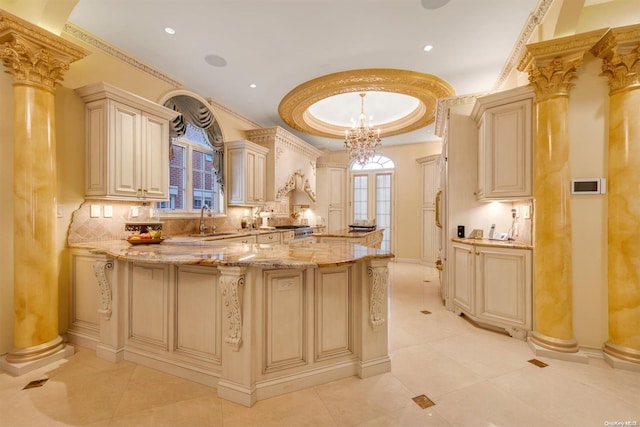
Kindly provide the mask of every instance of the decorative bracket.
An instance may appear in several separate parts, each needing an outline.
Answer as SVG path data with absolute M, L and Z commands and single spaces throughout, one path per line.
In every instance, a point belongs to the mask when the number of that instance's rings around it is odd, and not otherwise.
M 388 280 L 388 268 L 386 265 L 382 266 L 372 266 L 368 267 L 368 274 L 371 279 L 370 282 L 370 298 L 369 315 L 371 324 L 374 330 L 375 330 L 381 325 L 385 323 L 384 311 L 386 296 L 386 291 Z
M 314 202 L 316 201 L 316 197 L 315 193 L 312 189 L 310 183 L 301 170 L 297 170 L 290 175 L 283 186 L 277 190 L 276 199 L 281 199 L 287 194 L 291 191 L 295 189 L 303 192 Z
M 228 335 L 224 338 L 225 342 L 231 346 L 234 351 L 238 351 L 242 343 L 242 309 L 244 289 L 244 269 L 235 267 L 229 268 L 220 268 L 221 272 L 220 283 L 222 291 L 223 304 L 226 311 L 226 315 L 228 322 Z
M 112 304 L 112 296 L 111 287 L 106 276 L 106 270 L 111 270 L 113 267 L 113 261 L 96 261 L 93 265 L 93 269 L 99 285 L 101 293 L 101 307 L 98 311 L 106 321 L 110 320 L 112 312 L 111 306 Z

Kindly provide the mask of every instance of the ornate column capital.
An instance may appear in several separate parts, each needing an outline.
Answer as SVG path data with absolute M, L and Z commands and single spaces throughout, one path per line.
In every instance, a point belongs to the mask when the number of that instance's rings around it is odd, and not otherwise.
M 602 75 L 608 77 L 610 89 L 610 93 L 640 85 L 640 24 L 610 29 L 591 50 L 592 55 L 603 59 L 602 68 Z
M 526 51 L 518 66 L 518 70 L 528 72 L 530 84 L 534 87 L 536 94 L 536 102 L 556 96 L 568 96 L 568 91 L 574 85 L 570 82 L 575 76 L 578 68 L 582 65 L 584 54 L 597 42 L 607 30 L 603 29 L 561 38 L 526 45 Z
M 7 72 L 13 75 L 15 83 L 24 83 L 39 86 L 52 92 L 63 79 L 63 74 L 69 68 L 69 64 L 87 55 L 85 50 L 41 28 L 4 11 L 0 10 L 0 57 L 7 68 Z

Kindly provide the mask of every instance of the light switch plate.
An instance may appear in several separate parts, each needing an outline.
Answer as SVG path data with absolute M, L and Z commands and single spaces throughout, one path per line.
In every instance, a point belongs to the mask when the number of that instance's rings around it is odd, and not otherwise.
M 105 205 L 103 209 L 105 209 L 104 210 L 103 214 L 105 218 L 109 218 L 113 217 L 113 209 L 111 205 Z
M 93 218 L 98 218 L 100 217 L 101 205 L 91 205 L 90 210 L 90 217 Z

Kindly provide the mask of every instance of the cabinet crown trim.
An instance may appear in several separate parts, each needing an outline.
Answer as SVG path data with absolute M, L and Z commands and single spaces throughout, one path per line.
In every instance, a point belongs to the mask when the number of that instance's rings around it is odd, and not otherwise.
M 131 107 L 141 110 L 147 113 L 151 113 L 160 118 L 170 120 L 178 116 L 179 112 L 165 107 L 152 101 L 109 84 L 105 82 L 96 82 L 77 89 L 75 91 L 85 103 L 97 101 L 105 99 L 111 99 L 126 104 Z
M 481 121 L 482 116 L 486 110 L 495 107 L 527 99 L 534 99 L 534 89 L 530 86 L 522 86 L 512 89 L 493 93 L 479 97 L 476 100 L 471 115 L 472 119 L 477 122 Z

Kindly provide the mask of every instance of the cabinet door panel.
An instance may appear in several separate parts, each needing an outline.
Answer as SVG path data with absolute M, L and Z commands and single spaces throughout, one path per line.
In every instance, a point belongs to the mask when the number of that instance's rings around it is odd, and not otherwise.
M 167 333 L 168 323 L 168 309 L 169 277 L 168 266 L 142 265 L 132 265 L 129 293 L 130 306 L 129 311 L 129 340 L 142 342 L 162 347 L 164 350 L 168 350 L 168 337 Z
M 143 170 L 144 174 L 142 187 L 143 191 L 142 196 L 157 199 L 167 199 L 168 183 L 169 150 L 168 149 L 169 139 L 167 130 L 166 121 L 146 116 L 142 116 L 144 133 L 143 142 Z
M 137 196 L 138 190 L 142 187 L 141 180 L 141 154 L 140 137 L 141 133 L 140 124 L 140 111 L 114 102 L 112 106 L 114 119 L 112 126 L 114 126 L 114 130 L 112 134 L 113 140 L 110 144 L 112 148 L 110 167 L 112 170 L 114 179 L 112 181 L 113 188 L 112 193 L 127 196 Z
M 352 299 L 351 282 L 349 278 L 350 269 L 342 267 L 334 269 L 320 269 L 317 274 L 316 293 L 316 356 L 317 360 L 351 353 L 352 341 L 351 331 L 352 327 Z
M 221 355 L 221 305 L 219 299 L 218 275 L 212 273 L 211 268 L 200 268 L 188 266 L 179 268 L 178 273 L 177 287 L 175 293 L 176 297 L 175 334 L 175 350 L 191 354 L 207 356 L 219 360 Z
M 266 371 L 281 369 L 297 366 L 306 363 L 307 336 L 306 332 L 307 324 L 306 289 L 303 270 L 286 270 L 284 271 L 270 271 L 265 274 L 266 280 L 265 329 Z
M 478 298 L 477 317 L 495 321 L 521 327 L 529 326 L 529 318 L 531 298 L 530 263 L 530 251 L 520 250 L 483 249 L 479 253 L 479 259 L 477 265 L 476 278 L 478 282 Z
M 423 208 L 422 213 L 423 229 L 422 238 L 423 236 L 422 247 L 422 260 L 426 262 L 435 264 L 437 256 L 437 243 L 436 238 L 435 215 L 435 208 Z
M 474 252 L 470 246 L 458 244 L 453 244 L 453 265 L 454 303 L 463 310 L 472 315 L 475 314 L 474 300 L 475 296 L 474 285 L 475 285 L 474 272 Z

